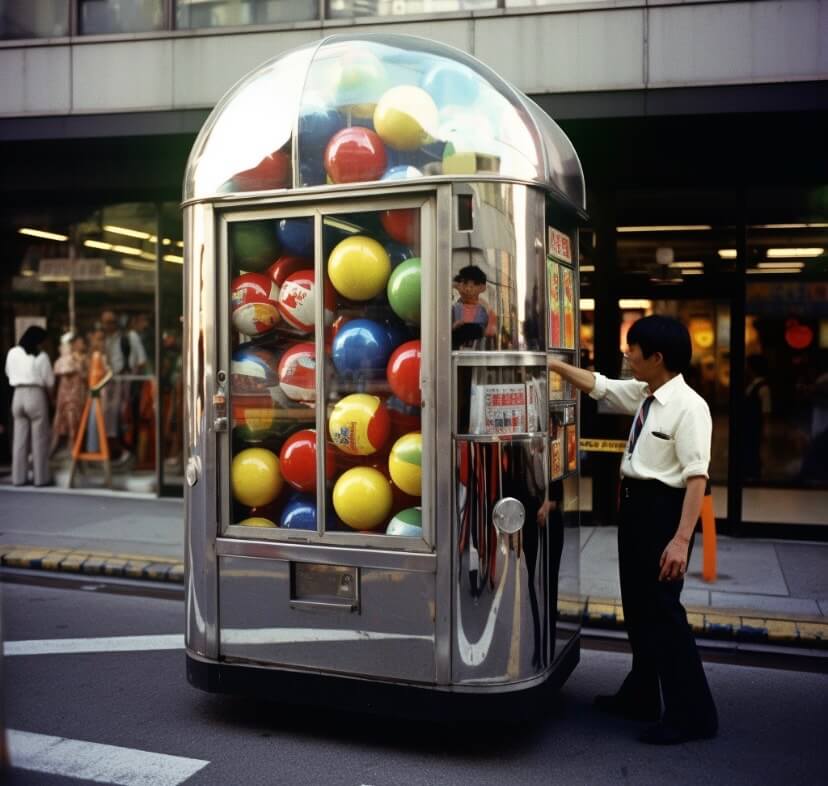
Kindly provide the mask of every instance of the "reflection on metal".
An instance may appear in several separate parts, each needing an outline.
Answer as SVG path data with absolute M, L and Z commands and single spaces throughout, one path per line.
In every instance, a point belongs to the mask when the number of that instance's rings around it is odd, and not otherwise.
M 305 627 L 279 627 L 275 628 L 262 628 L 244 629 L 222 628 L 222 640 L 224 644 L 244 645 L 291 644 L 301 643 L 361 641 L 365 642 L 391 640 L 416 640 L 433 642 L 433 635 L 414 635 L 399 633 L 387 633 L 379 631 L 330 629 L 312 629 Z
M 523 505 L 519 500 L 512 498 L 500 499 L 495 505 L 492 514 L 494 525 L 502 534 L 513 534 L 519 531 L 523 527 L 525 520 L 525 510 Z
M 185 472 L 185 478 L 188 486 L 191 487 L 195 486 L 200 476 L 200 460 L 198 456 L 191 456 L 188 460 Z

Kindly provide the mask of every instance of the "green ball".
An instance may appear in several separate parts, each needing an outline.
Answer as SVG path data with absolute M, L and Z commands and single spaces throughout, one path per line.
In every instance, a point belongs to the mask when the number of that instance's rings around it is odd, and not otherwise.
M 278 243 L 274 229 L 270 222 L 250 221 L 246 221 L 233 224 L 230 231 L 233 259 L 238 269 L 250 272 L 262 272 L 277 259 L 278 251 Z
M 410 537 L 422 537 L 422 519 L 421 508 L 415 507 L 402 510 L 395 515 L 389 523 L 386 529 L 386 534 Z
M 415 257 L 402 262 L 392 273 L 388 281 L 387 292 L 389 303 L 394 313 L 406 322 L 415 323 L 420 323 L 421 273 L 421 260 Z

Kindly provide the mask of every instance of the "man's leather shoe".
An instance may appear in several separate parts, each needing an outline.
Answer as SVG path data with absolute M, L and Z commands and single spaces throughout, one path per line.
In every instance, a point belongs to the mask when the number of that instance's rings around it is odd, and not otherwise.
M 605 713 L 630 720 L 641 721 L 658 721 L 660 717 L 660 710 L 638 705 L 622 697 L 618 694 L 600 695 L 595 697 L 594 703 L 597 709 Z
M 639 737 L 639 741 L 647 744 L 656 745 L 675 745 L 694 740 L 703 739 L 710 739 L 716 736 L 716 731 L 705 730 L 695 731 L 685 730 L 668 723 L 657 723 L 645 730 Z

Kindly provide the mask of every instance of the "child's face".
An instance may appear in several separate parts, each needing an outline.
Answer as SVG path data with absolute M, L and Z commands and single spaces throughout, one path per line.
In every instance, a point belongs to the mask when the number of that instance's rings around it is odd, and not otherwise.
M 486 289 L 486 284 L 479 284 L 469 280 L 462 280 L 454 284 L 462 302 L 465 303 L 476 303 L 482 293 Z

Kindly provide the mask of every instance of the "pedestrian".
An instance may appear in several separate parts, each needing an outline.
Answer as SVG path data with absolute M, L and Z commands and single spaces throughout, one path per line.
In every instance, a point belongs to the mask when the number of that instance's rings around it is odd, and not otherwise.
M 604 400 L 611 411 L 636 415 L 621 464 L 621 492 L 618 534 L 619 568 L 624 619 L 632 652 L 632 668 L 616 694 L 595 697 L 597 708 L 628 719 L 658 721 L 640 735 L 641 742 L 666 745 L 715 736 L 718 728 L 717 712 L 680 596 L 706 488 L 711 447 L 712 421 L 707 403 L 685 382 L 682 372 L 689 366 L 692 351 L 688 330 L 676 320 L 661 316 L 648 316 L 637 321 L 629 330 L 627 359 L 634 379 L 616 380 L 551 359 L 550 368 L 595 399 Z
M 55 381 L 50 357 L 40 348 L 48 335 L 41 326 L 31 325 L 22 335 L 18 345 L 11 348 L 6 357 L 5 372 L 14 391 L 12 400 L 13 432 L 12 481 L 15 486 L 22 486 L 27 482 L 30 452 L 32 457 L 34 486 L 46 486 L 51 484 L 49 468 L 50 432 L 49 407 L 49 395 Z
M 58 383 L 54 418 L 52 424 L 52 434 L 50 454 L 54 454 L 62 437 L 66 437 L 70 453 L 73 447 L 87 396 L 88 359 L 86 351 L 86 342 L 83 336 L 69 332 L 61 338 L 61 355 L 55 362 L 53 370 Z

